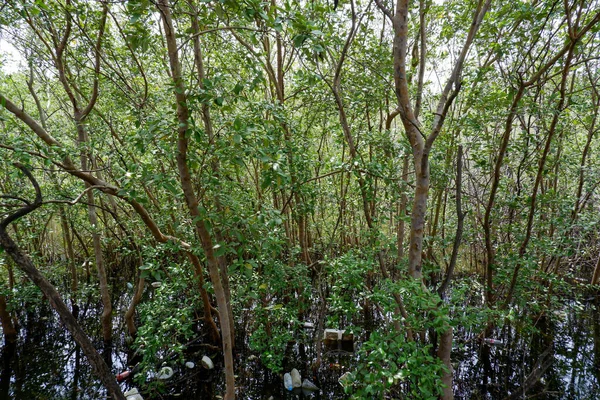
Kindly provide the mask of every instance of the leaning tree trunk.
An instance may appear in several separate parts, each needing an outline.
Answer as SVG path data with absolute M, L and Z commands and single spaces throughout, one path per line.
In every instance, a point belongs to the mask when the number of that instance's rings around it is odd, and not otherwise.
M 94 372 L 107 390 L 111 398 L 115 400 L 126 400 L 108 366 L 102 357 L 97 351 L 89 338 L 79 325 L 69 309 L 53 285 L 37 270 L 28 256 L 22 252 L 8 234 L 6 229 L 10 223 L 28 214 L 42 205 L 41 191 L 37 182 L 28 170 L 21 165 L 17 165 L 33 184 L 36 194 L 34 202 L 30 203 L 6 217 L 0 223 L 0 247 L 12 258 L 15 263 L 41 290 L 59 316 L 64 325 L 69 331 L 78 345 L 82 348 L 91 365 Z
M 135 324 L 134 318 L 135 312 L 137 306 L 140 302 L 144 291 L 145 285 L 145 279 L 140 274 L 135 289 L 133 296 L 126 312 L 124 315 L 124 320 L 125 320 L 129 335 L 133 338 L 135 338 L 137 334 L 137 328 Z
M 92 342 L 79 325 L 66 304 L 65 304 L 60 295 L 52 285 L 35 267 L 29 258 L 22 252 L 11 238 L 3 227 L 0 227 L 0 245 L 19 267 L 40 289 L 55 310 L 59 315 L 60 319 L 71 334 L 76 342 L 82 349 L 91 365 L 94 372 L 104 385 L 112 399 L 119 400 L 125 400 L 125 397 L 105 361 L 95 348 Z

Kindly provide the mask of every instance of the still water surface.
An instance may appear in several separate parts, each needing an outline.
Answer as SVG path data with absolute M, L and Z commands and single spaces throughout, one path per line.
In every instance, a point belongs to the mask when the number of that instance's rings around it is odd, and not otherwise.
M 479 332 L 471 332 L 458 327 L 455 331 L 453 354 L 455 370 L 455 399 L 600 399 L 600 296 L 595 295 L 582 302 L 566 301 L 562 310 L 535 320 L 535 332 L 521 332 L 514 327 L 508 326 L 494 332 L 494 337 L 501 343 L 487 344 L 478 339 Z M 92 375 L 86 360 L 49 307 L 45 305 L 33 311 L 27 306 L 19 313 L 20 329 L 17 344 L 2 346 L 2 370 L 0 376 L 0 399 L 32 400 L 81 399 L 104 399 L 104 392 Z M 243 336 L 236 339 L 241 351 L 236 355 L 237 379 L 240 399 L 347 399 L 338 381 L 341 375 L 352 368 L 356 354 L 338 349 L 325 348 L 321 367 L 315 371 L 310 369 L 315 356 L 311 329 L 301 334 L 307 339 L 304 346 L 300 341 L 289 343 L 284 362 L 284 370 L 299 369 L 303 379 L 308 378 L 321 388 L 319 392 L 310 393 L 299 390 L 288 392 L 284 389 L 282 376 L 271 372 L 262 366 L 258 357 L 253 356 L 244 344 L 248 341 Z M 186 361 L 193 361 L 196 366 L 190 369 L 181 364 L 173 363 L 174 377 L 167 382 L 163 392 L 144 393 L 144 399 L 213 399 L 223 392 L 221 362 L 216 354 L 211 354 L 201 347 L 191 346 Z M 99 337 L 99 307 L 89 303 L 82 307 L 79 320 L 93 337 Z M 115 375 L 127 369 L 128 359 L 123 336 L 116 338 L 112 351 L 113 369 Z M 203 354 L 210 354 L 215 359 L 216 369 L 208 371 L 200 367 L 200 360 Z M 125 391 L 134 386 L 131 380 L 121 384 Z M 124 331 L 116 320 L 116 329 Z M 528 388 L 524 395 L 520 389 L 524 387 Z

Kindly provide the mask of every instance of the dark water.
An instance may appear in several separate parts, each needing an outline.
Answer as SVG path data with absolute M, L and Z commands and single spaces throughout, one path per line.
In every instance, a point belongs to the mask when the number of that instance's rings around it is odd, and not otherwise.
M 490 345 L 473 338 L 470 333 L 458 330 L 455 334 L 455 341 L 453 349 L 453 361 L 455 361 L 455 399 L 503 399 L 507 398 L 522 399 L 600 399 L 600 296 L 596 295 L 583 301 L 567 301 L 563 309 L 535 318 L 533 328 L 526 332 L 509 325 L 492 333 L 495 339 L 502 341 L 500 345 Z M 527 391 L 524 395 L 521 389 L 525 387 Z
M 596 296 L 581 302 L 566 301 L 563 310 L 535 319 L 534 329 L 524 330 L 509 325 L 491 333 L 502 345 L 487 345 L 478 338 L 479 332 L 471 332 L 460 327 L 456 328 L 453 355 L 455 371 L 455 393 L 457 399 L 498 399 L 511 398 L 560 399 L 600 399 L 600 297 Z M 55 313 L 45 304 L 34 309 L 25 306 L 17 313 L 20 324 L 17 344 L 2 346 L 2 371 L 0 375 L 0 399 L 105 399 L 104 391 L 92 375 L 86 360 L 69 335 L 61 326 Z M 269 371 L 242 345 L 236 357 L 238 394 L 240 399 L 347 399 L 338 381 L 339 377 L 353 366 L 355 354 L 341 350 L 325 348 L 319 369 L 310 369 L 316 356 L 312 338 L 314 331 L 307 331 L 305 346 L 301 341 L 289 342 L 283 366 L 285 371 L 295 368 L 322 389 L 318 392 L 304 393 L 300 390 L 288 392 L 284 389 L 282 376 Z M 175 373 L 173 378 L 143 394 L 144 399 L 212 399 L 223 393 L 222 362 L 217 354 L 211 354 L 201 347 L 191 346 L 185 360 L 195 362 L 196 367 L 190 370 L 180 363 L 172 365 Z M 92 337 L 100 337 L 98 323 L 100 310 L 96 304 L 88 303 L 82 306 L 80 322 Z M 112 349 L 113 361 L 112 369 L 115 375 L 127 369 L 127 353 L 122 336 L 116 338 Z M 203 354 L 211 355 L 215 362 L 215 369 L 210 371 L 200 368 L 200 360 Z M 115 331 L 124 332 L 121 320 L 115 318 Z M 133 382 L 127 381 L 122 384 L 124 391 L 133 387 Z M 524 387 L 528 388 L 525 395 L 519 390 Z M 246 342 L 242 337 L 237 343 Z

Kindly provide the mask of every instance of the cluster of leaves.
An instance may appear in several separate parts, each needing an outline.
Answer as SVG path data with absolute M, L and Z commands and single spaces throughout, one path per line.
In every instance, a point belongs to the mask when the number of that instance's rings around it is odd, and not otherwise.
M 437 399 L 442 389 L 440 378 L 444 367 L 438 358 L 431 354 L 431 345 L 423 346 L 413 341 L 406 341 L 404 333 L 389 331 L 376 331 L 371 334 L 368 341 L 363 343 L 357 357 L 359 361 L 357 368 L 344 382 L 345 391 L 352 394 L 353 398 L 384 398 L 390 395 L 404 393 L 414 398 L 427 399 Z

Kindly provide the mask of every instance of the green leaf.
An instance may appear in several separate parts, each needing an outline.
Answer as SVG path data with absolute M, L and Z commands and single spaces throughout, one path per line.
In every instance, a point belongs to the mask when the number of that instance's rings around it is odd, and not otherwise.
M 244 85 L 240 82 L 239 82 L 234 86 L 233 91 L 235 95 L 239 95 L 244 88 Z
M 296 48 L 300 48 L 304 43 L 308 37 L 307 35 L 303 34 L 297 34 L 293 39 L 293 43 Z

